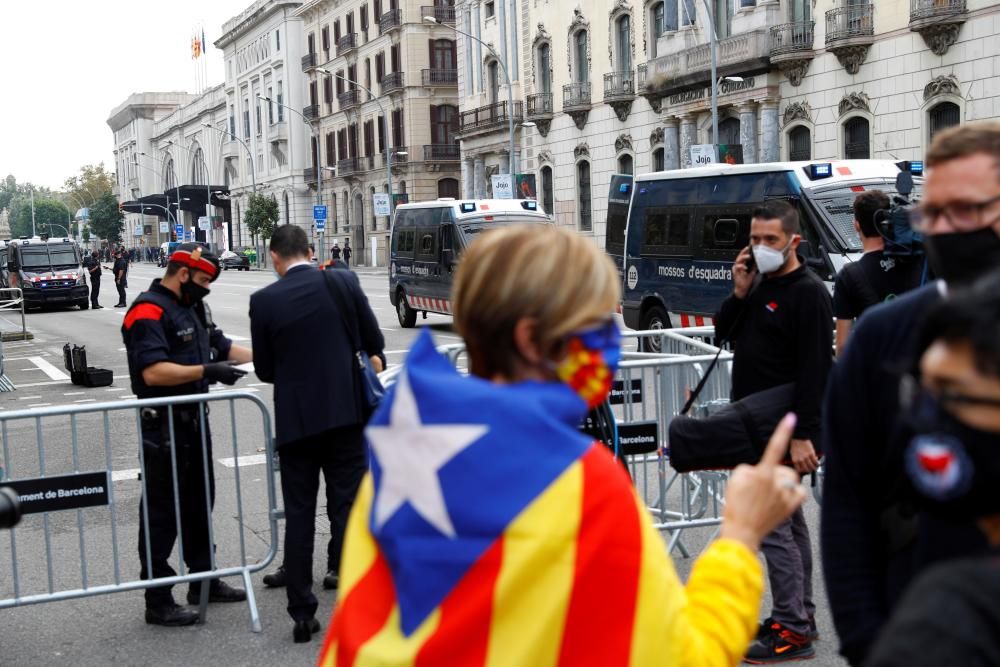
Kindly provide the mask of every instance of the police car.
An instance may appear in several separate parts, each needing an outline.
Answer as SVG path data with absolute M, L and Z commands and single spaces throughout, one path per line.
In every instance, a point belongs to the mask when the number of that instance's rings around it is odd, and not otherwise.
M 407 328 L 414 326 L 418 312 L 451 315 L 450 289 L 457 261 L 464 249 L 483 231 L 503 225 L 530 223 L 547 223 L 552 222 L 535 200 L 458 200 L 443 198 L 433 201 L 399 205 L 396 209 L 391 230 L 390 251 L 389 296 L 401 326 Z
M 745 165 L 718 165 L 637 175 L 632 183 L 627 218 L 609 215 L 606 248 L 623 272 L 623 320 L 628 327 L 641 330 L 712 325 L 714 312 L 732 289 L 732 264 L 740 250 L 749 244 L 750 219 L 754 208 L 769 198 L 787 199 L 799 209 L 803 239 L 798 251 L 806 265 L 831 285 L 837 270 L 861 257 L 862 243 L 853 226 L 853 201 L 860 192 L 876 188 L 893 197 L 897 177 L 903 169 L 912 173 L 917 194 L 922 184 L 922 163 L 879 160 L 845 160 L 828 162 L 792 162 Z M 659 342 L 649 339 L 643 345 L 656 346 Z
M 79 246 L 69 238 L 32 237 L 12 240 L 7 244 L 5 256 L 6 264 L 4 268 L 5 280 L 8 287 L 21 288 L 26 307 L 32 308 L 48 305 L 75 305 L 84 310 L 90 307 L 89 291 Z

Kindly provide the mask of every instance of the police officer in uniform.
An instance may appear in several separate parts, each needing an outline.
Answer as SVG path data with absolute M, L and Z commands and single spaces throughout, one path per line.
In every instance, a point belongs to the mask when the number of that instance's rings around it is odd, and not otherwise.
M 210 312 L 203 300 L 220 271 L 219 260 L 196 243 L 182 244 L 170 257 L 164 277 L 153 281 L 149 289 L 138 296 L 124 317 L 122 332 L 127 352 L 132 390 L 139 399 L 205 393 L 212 382 L 232 384 L 245 373 L 235 365 L 252 361 L 251 349 L 234 345 L 212 322 Z M 206 491 L 214 505 L 214 479 L 207 409 L 198 405 L 177 404 L 172 407 L 178 493 L 184 561 L 191 572 L 211 570 L 210 518 L 206 511 Z M 177 537 L 168 409 L 164 407 L 141 411 L 145 489 L 140 509 L 139 553 L 142 579 L 174 576 L 168 561 Z M 198 620 L 198 612 L 175 604 L 169 585 L 145 589 L 146 623 L 170 626 L 190 625 Z M 246 593 L 219 580 L 210 581 L 209 602 L 236 602 L 246 599 Z M 201 583 L 192 584 L 186 597 L 189 604 L 198 603 Z M 147 553 L 144 513 L 148 513 L 149 559 Z M 209 465 L 207 473 L 209 489 L 205 489 L 205 460 Z
M 84 258 L 83 266 L 88 270 L 91 284 L 91 294 L 90 292 L 91 306 L 94 310 L 103 308 L 98 301 L 100 291 L 101 273 L 101 266 L 97 250 Z
M 115 261 L 113 267 L 113 273 L 119 297 L 119 301 L 115 306 L 116 308 L 123 307 L 127 307 L 125 288 L 127 287 L 127 275 L 129 268 L 129 262 L 124 249 L 120 247 L 115 254 Z

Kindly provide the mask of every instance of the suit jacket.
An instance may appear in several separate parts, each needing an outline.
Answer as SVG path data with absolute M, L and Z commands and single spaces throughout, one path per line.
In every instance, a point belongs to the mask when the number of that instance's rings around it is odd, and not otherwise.
M 251 329 L 255 372 L 262 381 L 273 383 L 276 420 L 276 443 L 278 447 L 335 428 L 362 423 L 359 387 L 355 387 L 355 364 L 351 340 L 342 322 L 340 310 L 325 281 L 330 280 L 334 289 L 346 285 L 342 293 L 346 303 L 353 301 L 357 314 L 361 348 L 369 355 L 381 354 L 385 341 L 356 274 L 344 272 L 336 283 L 315 267 L 302 265 L 292 268 L 278 281 L 251 295 L 250 306 Z

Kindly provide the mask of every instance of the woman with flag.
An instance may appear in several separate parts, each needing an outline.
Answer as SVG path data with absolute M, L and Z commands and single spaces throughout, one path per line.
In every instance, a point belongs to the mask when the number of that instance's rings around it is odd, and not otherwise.
M 535 225 L 486 232 L 466 250 L 453 289 L 455 326 L 466 341 L 471 375 L 462 376 L 437 352 L 426 328 L 408 355 L 405 368 L 365 431 L 371 450 L 371 469 L 360 489 L 347 530 L 338 605 L 320 657 L 320 665 L 600 665 L 736 665 L 753 636 L 764 583 L 756 553 L 762 537 L 803 502 L 805 493 L 792 470 L 780 466 L 795 420 L 791 415 L 781 423 L 759 466 L 740 466 L 731 477 L 721 535 L 699 558 L 685 587 L 679 580 L 662 539 L 623 470 L 605 449 L 577 430 L 586 411 L 607 397 L 620 355 L 620 335 L 612 314 L 619 299 L 618 275 L 609 258 L 592 243 L 571 231 Z

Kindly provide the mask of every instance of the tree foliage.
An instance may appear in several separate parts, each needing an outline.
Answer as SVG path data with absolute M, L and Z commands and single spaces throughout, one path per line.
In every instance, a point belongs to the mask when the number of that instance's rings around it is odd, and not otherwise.
M 118 199 L 109 190 L 98 198 L 96 202 L 90 207 L 90 232 L 98 238 L 105 239 L 112 244 L 120 243 L 124 229 L 124 214 L 120 211 Z
M 34 231 L 38 234 L 46 233 L 52 236 L 61 236 L 68 233 L 70 211 L 62 202 L 36 193 L 34 197 Z M 10 217 L 11 237 L 32 236 L 32 211 L 31 196 L 18 196 L 11 207 Z
M 86 206 L 102 197 L 103 195 L 111 193 L 115 182 L 113 174 L 106 171 L 102 162 L 101 163 L 97 165 L 85 165 L 81 167 L 79 174 L 66 179 L 64 186 L 65 190 L 73 195 L 78 204 Z
M 274 199 L 263 195 L 251 194 L 249 199 L 244 218 L 250 233 L 255 237 L 259 236 L 264 239 L 269 239 L 273 233 L 274 227 L 280 216 L 278 204 Z

